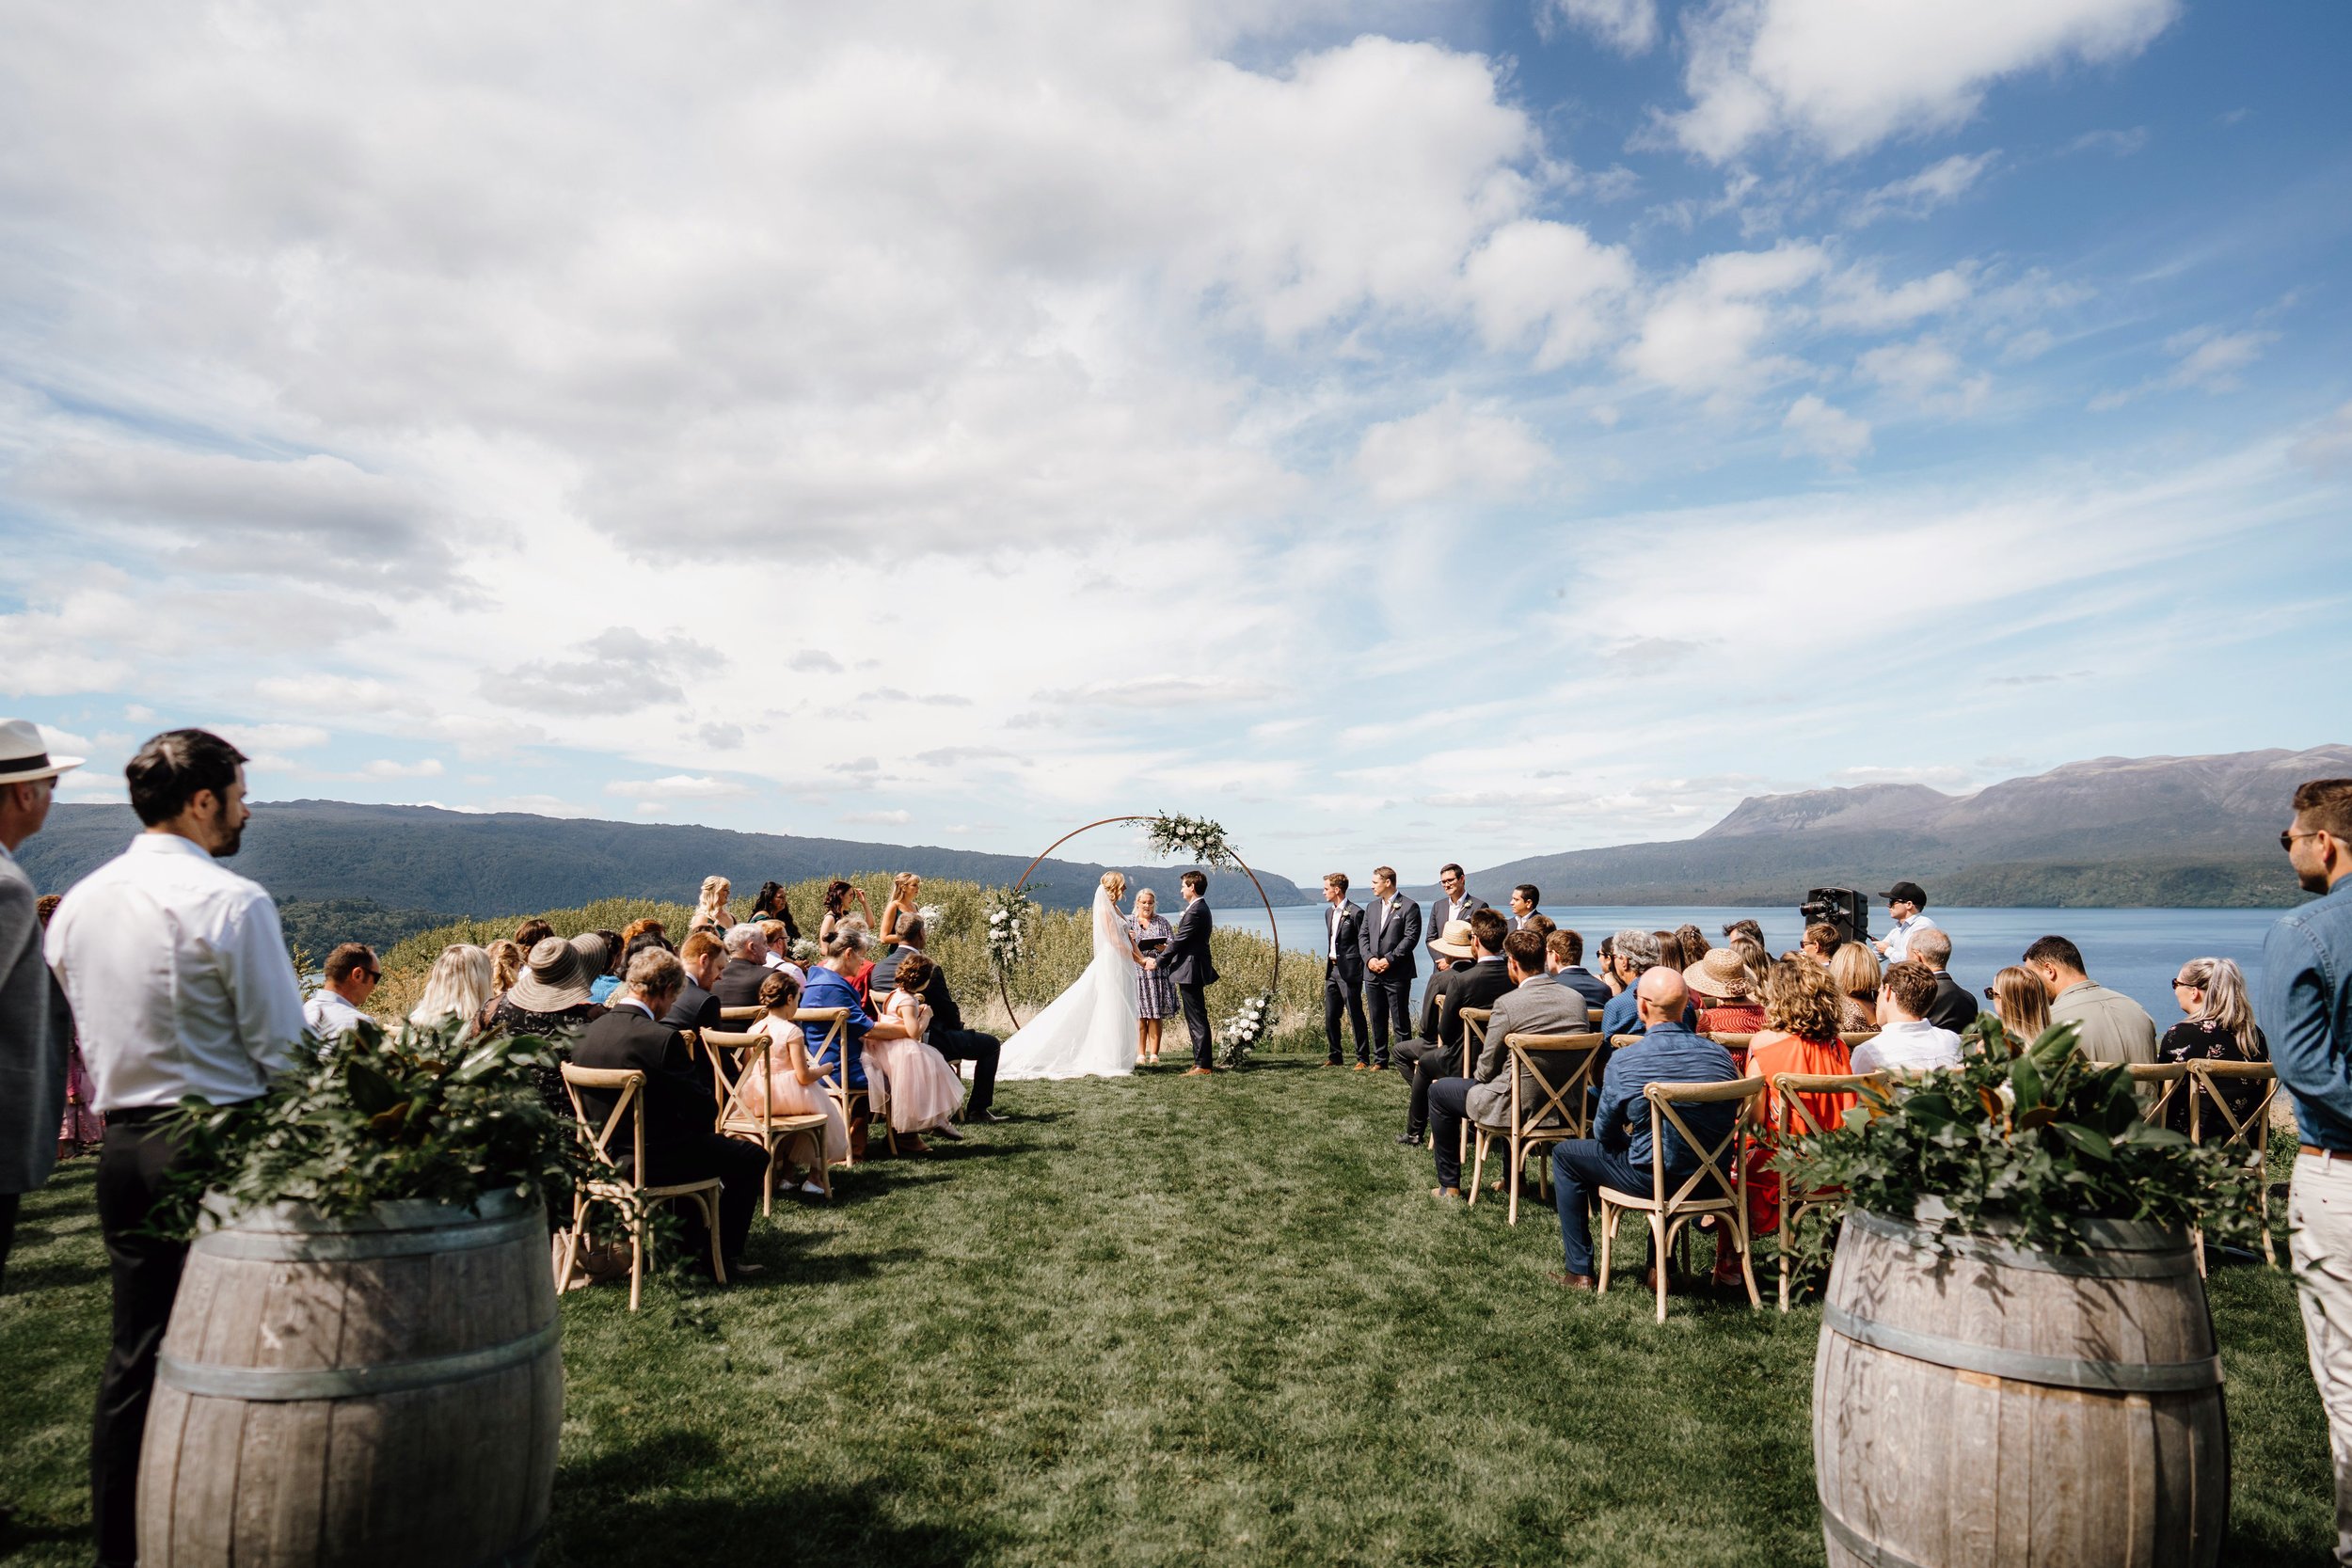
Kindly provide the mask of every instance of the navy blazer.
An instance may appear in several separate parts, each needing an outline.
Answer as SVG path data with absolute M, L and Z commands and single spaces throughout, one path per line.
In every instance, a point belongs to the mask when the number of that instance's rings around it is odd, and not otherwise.
M 1399 895 L 1395 915 L 1384 921 L 1378 900 L 1365 910 L 1359 925 L 1359 953 L 1363 959 L 1383 958 L 1391 959 L 1390 968 L 1377 977 L 1386 980 L 1402 978 L 1409 981 L 1417 975 L 1416 954 L 1421 944 L 1421 911 L 1412 900 Z
M 1431 902 L 1424 925 L 1424 934 L 1429 944 L 1433 944 L 1443 938 L 1445 920 L 1444 912 L 1449 901 L 1441 896 Z M 1466 921 L 1478 911 L 1490 908 L 1487 902 L 1473 895 L 1467 895 L 1459 918 Z M 1456 964 L 1476 961 L 1472 958 L 1451 960 Z M 1433 948 L 1431 955 L 1434 960 L 1447 956 L 1435 953 Z
M 1362 908 L 1344 898 L 1338 906 L 1326 905 L 1323 920 L 1326 929 L 1325 954 L 1336 953 L 1336 958 L 1327 957 L 1327 974 L 1335 971 L 1343 982 L 1351 986 L 1361 984 L 1364 974 L 1361 942 L 1361 927 L 1364 911 Z M 1336 908 L 1338 927 L 1336 933 L 1332 930 L 1333 912 Z
M 1205 896 L 1190 900 L 1176 925 L 1170 944 L 1162 958 L 1162 968 L 1171 983 L 1180 986 L 1209 986 L 1220 978 L 1210 958 L 1210 937 L 1214 923 Z

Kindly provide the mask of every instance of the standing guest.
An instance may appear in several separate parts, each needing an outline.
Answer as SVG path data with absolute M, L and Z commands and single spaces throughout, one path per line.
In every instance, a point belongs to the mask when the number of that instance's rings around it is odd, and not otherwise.
M 846 879 L 836 879 L 829 883 L 823 896 L 823 913 L 818 939 L 820 943 L 830 938 L 841 921 L 858 917 L 852 913 L 851 906 L 864 916 L 870 927 L 870 911 L 864 891 Z
M 921 878 L 913 872 L 901 872 L 894 875 L 891 899 L 886 904 L 879 928 L 880 939 L 885 955 L 896 948 L 905 924 L 918 916 Z
M 927 1037 L 931 1046 L 949 1061 L 971 1060 L 974 1064 L 972 1085 L 961 1115 L 964 1120 L 1001 1121 L 1007 1118 L 993 1109 L 993 1089 L 1003 1045 L 998 1036 L 966 1027 L 943 969 L 934 959 L 917 990 L 931 1020 Z M 898 964 L 919 953 L 926 954 L 927 926 L 919 917 L 902 927 Z M 1149 895 L 1148 889 L 1137 899 L 1139 907 Z
M 1600 1030 L 1609 1040 L 1623 1035 L 1639 1035 L 1644 1029 L 1638 1010 L 1637 990 L 1641 977 L 1654 968 L 1662 967 L 1658 935 L 1635 929 L 1621 930 L 1612 938 L 1612 963 L 1621 990 L 1605 1006 Z
M 382 980 L 380 963 L 372 950 L 363 943 L 348 942 L 337 946 L 329 955 L 322 973 L 323 985 L 304 1003 L 304 1020 L 309 1032 L 324 1042 L 358 1026 L 368 1018 L 361 1006 Z
M 1441 973 L 1455 964 L 1473 960 L 1447 956 L 1437 951 L 1435 943 L 1453 923 L 1468 921 L 1476 911 L 1489 907 L 1486 902 L 1467 893 L 1466 873 L 1458 863 L 1450 863 L 1440 868 L 1439 879 L 1441 896 L 1431 903 L 1424 929 L 1429 941 L 1434 973 Z
M 2309 1359 L 2328 1420 L 2334 1466 L 2338 1562 L 2352 1562 L 2352 778 L 2304 782 L 2293 795 L 2294 817 L 2280 837 L 2302 890 L 2321 895 L 2280 918 L 2265 940 L 2259 1008 L 2279 1081 L 2291 1097 L 2300 1137 L 2289 1192 L 2290 1255 L 2306 1332 Z
M 22 1196 L 45 1184 L 61 1149 L 73 1026 L 68 1005 L 43 958 L 44 927 L 37 891 L 13 853 L 44 824 L 59 774 L 80 766 L 82 759 L 51 756 L 37 726 L 27 720 L 0 721 L 0 1282 L 4 1280 Z
M 1936 996 L 1927 1016 L 1927 1022 L 1957 1033 L 1965 1030 L 1978 1017 L 1979 1009 L 1975 999 L 1950 976 L 1947 968 L 1953 947 L 1949 934 L 1931 926 L 1913 933 L 1909 945 L 1910 959 L 1927 967 L 1936 978 Z
M 728 1274 L 754 1274 L 759 1268 L 742 1259 L 770 1161 L 765 1148 L 715 1132 L 717 1107 L 709 1083 L 691 1069 L 678 1033 L 659 1020 L 675 1004 L 685 978 L 677 958 L 662 949 L 640 952 L 612 1006 L 588 1025 L 572 1054 L 577 1065 L 585 1069 L 643 1072 L 645 1081 L 630 1114 L 642 1117 L 645 1169 L 635 1174 L 647 1186 L 721 1180 L 719 1256 Z M 706 1219 L 699 1203 L 680 1202 L 675 1206 L 684 1230 L 686 1256 L 707 1269 L 711 1251 Z M 615 1090 L 581 1089 L 581 1104 L 599 1124 L 611 1117 L 619 1096 Z M 625 1123 L 612 1142 L 624 1167 L 634 1158 L 632 1132 Z
M 491 1002 L 492 959 L 485 949 L 466 942 L 447 944 L 434 961 L 419 1001 L 409 1015 L 410 1022 L 420 1026 L 433 1027 L 453 1017 L 466 1022 L 468 1032 L 471 1032 Z
M 2086 1057 L 2096 1062 L 2154 1063 L 2157 1056 L 2157 1035 L 2152 1017 L 2138 1004 L 2090 980 L 2076 944 L 2061 936 L 2052 935 L 2036 940 L 2024 953 L 2021 962 L 2040 979 L 2050 1001 L 2051 1022 L 2077 1023 L 2079 1044 Z
M 1644 1091 L 1649 1083 L 1698 1084 L 1730 1081 L 1738 1074 L 1729 1053 L 1719 1044 L 1687 1029 L 1681 1021 L 1689 1011 L 1689 995 L 1680 974 L 1661 967 L 1645 971 L 1635 990 L 1643 1038 L 1613 1053 L 1605 1069 L 1594 1122 L 1596 1137 L 1564 1141 L 1554 1148 L 1551 1164 L 1564 1254 L 1564 1272 L 1550 1276 L 1557 1285 L 1588 1291 L 1596 1286 L 1587 1212 L 1595 1191 L 1600 1187 L 1634 1195 L 1649 1195 L 1653 1177 L 1651 1121 Z M 1727 1134 L 1740 1107 L 1735 1102 L 1684 1106 L 1678 1112 L 1692 1132 L 1710 1146 Z M 1695 1171 L 1700 1161 L 1670 1121 L 1662 1124 L 1663 1163 L 1670 1190 Z
M 93 1107 L 94 1091 L 76 1036 L 69 1045 L 64 1107 L 56 1156 L 62 1160 L 97 1150 L 103 1141 L 103 1118 Z M 39 921 L 44 934 L 61 898 L 58 895 L 42 895 L 37 905 Z M 0 1256 L 5 1254 L 6 1246 L 0 1246 Z
M 1557 928 L 1547 935 L 1547 970 L 1553 974 L 1556 982 L 1568 987 L 1581 994 L 1590 1007 L 1605 1007 L 1614 994 L 1603 978 L 1582 966 L 1584 939 L 1574 929 Z
M 1765 1026 L 1765 1011 L 1737 946 L 1713 947 L 1702 959 L 1681 971 L 1686 988 L 1701 1007 L 1696 1020 L 1697 1031 L 1707 1034 L 1753 1034 Z
M 1155 891 L 1147 887 L 1136 892 L 1129 934 L 1139 954 L 1137 972 L 1137 1038 L 1138 1063 L 1154 1066 L 1160 1063 L 1165 1022 L 1179 1011 L 1179 1000 L 1174 987 L 1157 963 L 1172 940 L 1172 927 L 1157 911 Z
M 726 963 L 723 943 L 706 930 L 691 932 L 678 953 L 683 978 L 678 998 L 660 1021 L 672 1028 L 700 1030 L 723 1028 L 722 1005 L 713 990 Z M 796 975 L 793 986 L 796 996 L 802 983 Z
M 594 933 L 603 942 L 606 959 L 604 970 L 591 982 L 591 1000 L 603 1006 L 622 987 L 626 951 L 619 932 L 600 929 Z
M 848 1159 L 850 1151 L 849 1124 L 838 1101 L 818 1087 L 824 1072 L 809 1056 L 803 1033 L 795 1022 L 802 982 L 787 974 L 771 973 L 761 988 L 762 1015 L 748 1032 L 763 1036 L 770 1043 L 746 1062 L 734 1092 L 738 1113 L 757 1118 L 763 1098 L 771 1117 L 820 1115 L 826 1118 L 819 1156 L 828 1166 Z M 812 1171 L 799 1188 L 805 1196 L 823 1197 L 826 1188 Z
M 603 963 L 601 940 L 588 932 L 570 941 L 549 935 L 531 949 L 523 972 L 493 1009 L 486 1033 L 538 1036 L 548 1041 L 558 1065 L 532 1069 L 532 1079 L 548 1110 L 568 1123 L 572 1114 L 569 1101 L 559 1067 L 589 1025 L 604 1015 L 605 1007 L 589 1000 L 590 983 Z
M 1782 1074 L 1843 1075 L 1852 1071 L 1850 1051 L 1840 1038 L 1841 999 L 1834 982 L 1821 965 L 1802 958 L 1772 966 L 1761 988 L 1767 1026 L 1751 1040 L 1744 1069 L 1747 1075 L 1765 1078 L 1764 1130 L 1748 1150 L 1748 1195 L 1752 1235 L 1771 1231 L 1778 1225 L 1780 1181 L 1772 1163 L 1779 1135 L 1803 1129 L 1794 1108 L 1781 1102 L 1772 1081 Z M 1855 1092 L 1813 1090 L 1798 1096 L 1816 1128 L 1836 1129 L 1859 1100 Z M 1716 1276 L 1723 1283 L 1738 1272 L 1736 1254 L 1729 1271 L 1724 1268 L 1724 1249 L 1719 1244 Z
M 1830 974 L 1845 1000 L 1841 1005 L 1846 1031 L 1867 1031 L 1878 1028 L 1878 999 L 1883 974 L 1882 966 L 1869 943 L 1848 942 L 1838 947 L 1830 963 Z
M 2168 1031 L 2159 1043 L 2159 1060 L 2169 1063 L 2201 1060 L 2256 1062 L 2267 1059 L 2266 1043 L 2256 1022 L 2240 965 L 2228 958 L 2201 958 L 2188 960 L 2175 973 L 2174 996 L 2185 1017 Z M 2262 1094 L 2259 1084 L 2235 1079 L 2217 1085 L 2232 1113 L 2243 1120 Z M 2190 1097 L 2176 1092 L 2168 1104 L 2167 1125 L 2186 1135 L 2191 1130 Z
M 752 920 L 763 923 L 771 918 L 781 923 L 785 933 L 784 951 L 788 955 L 791 945 L 799 941 L 802 934 L 790 907 L 788 896 L 781 884 L 772 881 L 763 883 L 754 906 Z
M 927 1038 L 936 1021 L 922 993 L 938 968 L 924 953 L 911 952 L 899 967 L 900 984 L 889 996 L 882 1017 L 899 1024 L 903 1038 L 867 1037 L 866 1053 L 870 1091 L 897 1138 L 910 1140 L 912 1153 L 929 1152 L 920 1135 L 929 1132 L 953 1140 L 961 1137 L 951 1125 L 964 1097 L 961 1074 Z
M 722 935 L 726 959 L 714 990 L 723 1007 L 737 1008 L 756 1006 L 759 990 L 770 972 L 766 964 L 767 947 L 758 927 L 746 923 L 728 927 Z
M 1429 1126 L 1430 1094 L 1439 1079 L 1460 1073 L 1466 1032 L 1465 1008 L 1489 1008 L 1515 986 L 1507 972 L 1505 917 L 1489 908 L 1476 911 L 1467 923 L 1457 923 L 1437 949 L 1456 959 L 1456 968 L 1432 979 L 1422 1036 L 1398 1048 L 1399 1068 L 1412 1075 L 1407 1127 L 1399 1143 L 1416 1145 L 1423 1129 Z
M 1537 916 L 1541 891 L 1533 883 L 1522 883 L 1515 886 L 1511 893 L 1508 918 L 1510 929 L 1514 931 L 1523 928 Z
M 1843 944 L 1843 940 L 1837 928 L 1824 922 L 1816 922 L 1805 926 L 1799 949 L 1801 956 L 1818 964 L 1827 966 Z
M 1510 1034 L 1569 1035 L 1585 1033 L 1583 998 L 1544 973 L 1545 945 L 1541 936 L 1522 928 L 1503 935 L 1500 958 L 1505 988 L 1486 1004 L 1492 1009 L 1482 1047 L 1469 1075 L 1438 1077 L 1425 1093 L 1437 1181 L 1433 1196 L 1441 1200 L 1461 1197 L 1459 1156 L 1462 1122 L 1495 1124 L 1509 1117 L 1512 1060 L 1506 1042 Z M 1472 974 L 1488 972 L 1484 952 Z
M 1913 937 L 1919 932 L 1934 928 L 1934 923 L 1922 912 L 1927 906 L 1927 895 L 1917 883 L 1905 880 L 1897 882 L 1883 896 L 1887 900 L 1888 913 L 1892 926 L 1886 938 L 1875 940 L 1872 944 L 1877 953 L 1888 963 L 1903 961 L 1910 956 L 1909 947 Z
M 706 878 L 699 890 L 696 908 L 689 922 L 689 934 L 701 928 L 722 933 L 735 924 L 730 910 L 731 884 L 724 876 L 713 875 Z
M 1356 1070 L 1367 1070 L 1371 1058 L 1363 993 L 1365 974 L 1360 927 L 1363 911 L 1346 897 L 1350 884 L 1345 873 L 1333 872 L 1322 879 L 1327 907 L 1324 912 L 1327 942 L 1324 996 L 1327 1066 L 1339 1066 L 1343 1059 L 1340 1026 L 1343 1015 L 1351 1026 L 1356 1051 Z
M 518 926 L 512 939 L 515 945 L 527 957 L 531 950 L 547 938 L 556 934 L 550 923 L 542 918 L 534 917 L 523 922 Z
M 186 1095 L 226 1107 L 260 1098 L 273 1074 L 295 1066 L 304 1028 L 302 999 L 275 905 L 264 889 L 216 863 L 237 852 L 247 819 L 242 752 L 208 731 L 178 729 L 149 738 L 126 767 L 130 801 L 145 829 L 120 856 L 95 870 L 66 895 L 47 933 L 47 957 L 73 1008 L 107 1131 L 97 1172 L 96 1201 L 113 1284 L 113 1338 L 99 1393 L 92 1440 L 92 1484 L 97 1561 L 104 1568 L 136 1562 L 135 1491 L 143 1433 L 160 1342 L 178 1288 L 187 1244 L 149 1233 L 149 1213 L 183 1149 L 163 1125 Z
M 1982 994 L 1995 1005 L 1994 1010 L 2017 1049 L 2031 1045 L 2050 1025 L 2048 997 L 2038 976 L 2023 966 L 2011 965 L 2002 968 Z
M 1410 993 L 1416 974 L 1416 954 L 1421 944 L 1421 910 L 1399 894 L 1394 868 L 1383 865 L 1373 873 L 1374 902 L 1359 927 L 1366 976 L 1368 1015 L 1375 1069 L 1385 1070 L 1391 1063 L 1391 1029 L 1400 1043 L 1409 1037 Z
M 1961 1039 L 1957 1034 L 1926 1022 L 1925 1014 L 1932 1004 L 1936 990 L 1932 974 L 1918 962 L 1907 960 L 1887 966 L 1883 977 L 1879 1006 L 1880 1033 L 1852 1051 L 1853 1071 L 1865 1073 L 1893 1070 L 1915 1072 L 1959 1067 L 1961 1063 Z

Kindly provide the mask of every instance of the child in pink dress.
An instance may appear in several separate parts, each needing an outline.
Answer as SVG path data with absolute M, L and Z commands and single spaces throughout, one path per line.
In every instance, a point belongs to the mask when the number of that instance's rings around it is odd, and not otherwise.
M 885 1100 L 890 1129 L 901 1140 L 928 1131 L 957 1138 L 951 1121 L 963 1098 L 963 1082 L 955 1068 L 924 1038 L 931 1022 L 931 1009 L 923 1004 L 920 996 L 935 967 L 927 956 L 916 950 L 901 959 L 883 1016 L 902 1025 L 910 1038 L 881 1041 L 869 1035 L 864 1046 L 870 1097 Z M 928 1152 L 917 1135 L 911 1144 L 915 1152 Z
M 762 983 L 759 997 L 765 1014 L 748 1031 L 767 1037 L 771 1043 L 755 1055 L 747 1057 L 736 1088 L 737 1108 L 756 1118 L 763 1094 L 771 1116 L 823 1115 L 822 1157 L 828 1165 L 847 1160 L 850 1148 L 848 1122 L 838 1102 L 818 1085 L 823 1072 L 808 1056 L 803 1033 L 794 1022 L 801 987 L 793 977 L 780 972 L 771 974 Z M 822 1196 L 825 1188 L 813 1176 L 802 1183 L 803 1194 Z

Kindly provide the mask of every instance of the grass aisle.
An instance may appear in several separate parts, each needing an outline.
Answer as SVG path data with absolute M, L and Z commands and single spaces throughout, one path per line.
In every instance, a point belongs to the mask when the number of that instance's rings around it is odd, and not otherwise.
M 1275 1058 L 1218 1079 L 1006 1085 L 1004 1106 L 1018 1117 L 928 1161 L 882 1159 L 845 1176 L 832 1211 L 781 1205 L 751 1246 L 766 1273 L 724 1292 L 660 1285 L 633 1319 L 619 1290 L 576 1293 L 564 1306 L 568 1400 L 550 1564 L 834 1560 L 897 1564 L 1237 1561 L 1732 1565 L 1820 1562 L 1807 1429 L 1817 1315 L 1678 1300 L 1661 1329 L 1630 1274 L 1608 1299 L 1572 1298 L 1544 1284 L 1559 1255 L 1549 1212 L 1442 1211 L 1428 1199 L 1428 1154 L 1398 1148 L 1399 1083 Z M 87 1561 L 86 1420 L 104 1338 L 105 1288 L 85 1160 L 31 1200 L 0 1312 L 0 1499 L 20 1507 L 0 1561 Z M 2218 1271 L 2211 1291 L 2231 1386 L 2235 1563 L 2323 1563 L 2331 1528 L 2327 1445 L 2287 1278 L 2258 1267 Z

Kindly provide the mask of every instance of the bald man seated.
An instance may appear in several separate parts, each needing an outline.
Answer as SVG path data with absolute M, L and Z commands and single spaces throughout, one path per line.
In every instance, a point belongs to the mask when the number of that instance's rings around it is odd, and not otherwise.
M 1563 1242 L 1565 1273 L 1550 1275 L 1556 1285 L 1589 1291 L 1596 1287 L 1588 1212 L 1599 1186 L 1638 1196 L 1651 1193 L 1653 1155 L 1649 1107 L 1643 1091 L 1649 1083 L 1722 1083 L 1739 1077 L 1737 1066 L 1724 1047 L 1687 1028 L 1682 1021 L 1690 999 L 1684 981 L 1674 970 L 1661 967 L 1644 974 L 1636 990 L 1639 1016 L 1645 1028 L 1641 1038 L 1615 1053 L 1606 1066 L 1593 1125 L 1598 1136 L 1558 1144 L 1551 1154 L 1556 1203 Z M 1728 1132 L 1739 1108 L 1737 1102 L 1684 1107 L 1679 1113 L 1697 1138 L 1716 1143 Z M 1699 1164 L 1699 1159 L 1670 1124 L 1661 1124 L 1669 1190 Z

